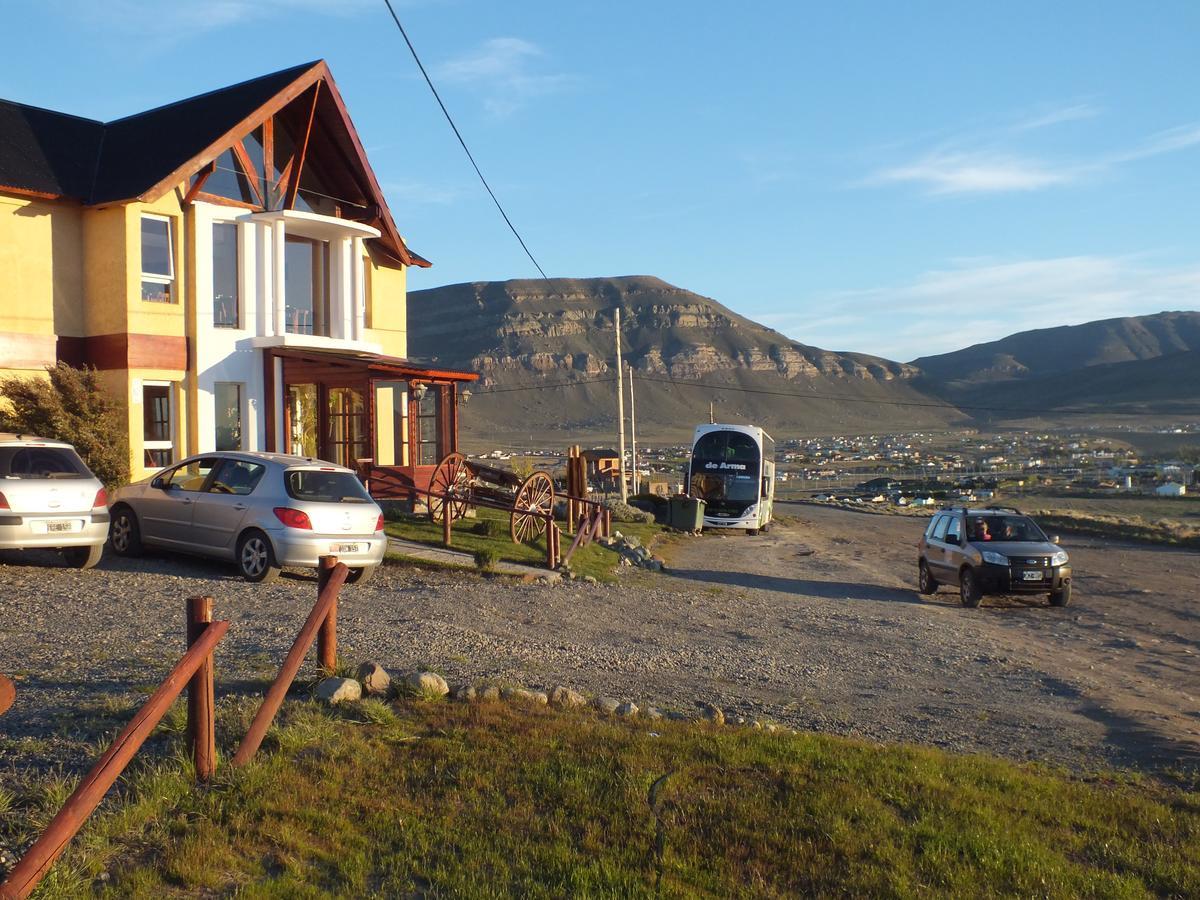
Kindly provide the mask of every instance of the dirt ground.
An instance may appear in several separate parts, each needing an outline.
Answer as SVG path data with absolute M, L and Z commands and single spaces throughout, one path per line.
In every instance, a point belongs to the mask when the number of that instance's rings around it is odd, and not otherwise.
M 389 566 L 368 584 L 346 587 L 338 615 L 340 652 L 348 664 L 371 658 L 396 671 L 430 666 L 454 681 L 489 680 L 546 689 L 560 683 L 588 692 L 688 712 L 704 701 L 718 704 L 729 715 L 878 740 L 913 741 L 960 751 L 983 751 L 1091 770 L 1116 765 L 1147 770 L 1200 767 L 1200 553 L 1063 536 L 1076 572 L 1075 600 L 1062 610 L 1035 599 L 988 599 L 980 610 L 963 609 L 949 587 L 927 599 L 915 592 L 915 544 L 923 522 L 803 505 L 780 505 L 790 522 L 758 537 L 734 535 L 679 539 L 666 549 L 669 574 L 623 569 L 618 585 L 544 584 Z M 0 773 L 50 758 L 71 770 L 91 759 L 95 726 L 116 727 L 121 717 L 93 712 L 113 697 L 136 704 L 177 658 L 182 644 L 184 597 L 213 594 L 217 616 L 233 622 L 216 658 L 218 695 L 260 693 L 286 652 L 316 595 L 310 573 L 290 573 L 274 585 L 245 585 L 224 565 L 164 554 L 134 561 L 108 558 L 90 573 L 64 569 L 57 560 L 0 554 L 0 671 L 18 677 L 18 703 L 0 719 Z

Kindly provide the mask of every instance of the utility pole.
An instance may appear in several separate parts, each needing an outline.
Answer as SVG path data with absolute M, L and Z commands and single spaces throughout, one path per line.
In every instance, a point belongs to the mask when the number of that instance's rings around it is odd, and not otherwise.
M 638 465 L 636 434 L 636 418 L 633 379 L 634 374 L 632 364 L 629 364 L 630 411 L 630 418 L 632 446 L 631 451 L 632 475 L 632 488 L 635 495 L 640 494 L 640 481 Z
M 625 478 L 625 437 L 624 404 L 623 400 L 624 388 L 623 368 L 621 348 L 621 324 L 620 307 L 616 307 L 614 315 L 616 338 L 616 360 L 618 397 L 619 477 L 619 495 L 622 503 L 627 502 L 628 496 Z

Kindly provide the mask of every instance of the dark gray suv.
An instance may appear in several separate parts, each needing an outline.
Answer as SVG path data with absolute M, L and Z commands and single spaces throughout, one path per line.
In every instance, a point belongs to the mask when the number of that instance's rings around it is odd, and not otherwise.
M 930 595 L 937 591 L 940 584 L 958 584 L 962 605 L 977 608 L 984 595 L 1046 593 L 1052 606 L 1066 606 L 1071 600 L 1071 568 L 1068 554 L 1057 545 L 1057 539 L 1049 539 L 1032 519 L 1011 507 L 991 507 L 980 509 L 956 507 L 941 510 L 934 515 L 919 542 L 918 578 L 920 593 Z

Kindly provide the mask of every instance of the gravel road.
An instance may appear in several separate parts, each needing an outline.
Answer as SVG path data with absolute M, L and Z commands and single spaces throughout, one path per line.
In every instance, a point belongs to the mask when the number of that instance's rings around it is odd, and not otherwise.
M 396 671 L 427 665 L 451 679 L 493 679 L 548 689 L 557 683 L 670 709 L 693 710 L 699 701 L 716 703 L 729 714 L 878 740 L 900 740 L 1092 769 L 1110 765 L 1155 768 L 1200 765 L 1200 554 L 1089 539 L 1065 540 L 1077 572 L 1076 599 L 1068 609 L 1050 609 L 1042 601 L 1002 599 L 968 611 L 949 589 L 925 599 L 913 590 L 919 521 L 792 505 L 788 524 L 762 536 L 719 535 L 679 540 L 665 551 L 671 571 L 664 576 L 624 568 L 619 585 L 533 584 L 403 567 L 386 567 L 371 583 L 345 588 L 338 619 L 341 654 L 351 662 L 372 658 Z M 135 702 L 163 676 L 182 648 L 184 598 L 213 594 L 217 616 L 233 623 L 217 657 L 218 694 L 258 693 L 277 667 L 316 596 L 314 578 L 291 572 L 273 586 L 247 585 L 221 565 L 166 554 L 131 562 L 110 557 L 90 573 L 63 569 L 55 558 L 0 553 L 0 671 L 17 677 L 18 701 L 0 720 L 0 776 L 50 758 L 70 770 L 86 764 L 93 752 L 86 743 L 106 702 Z

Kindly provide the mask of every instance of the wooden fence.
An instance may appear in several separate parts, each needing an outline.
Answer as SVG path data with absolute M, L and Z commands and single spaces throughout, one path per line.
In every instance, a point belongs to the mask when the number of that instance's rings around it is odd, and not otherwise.
M 91 769 L 55 817 L 0 884 L 0 900 L 24 900 L 35 889 L 140 749 L 185 687 L 188 692 L 187 734 L 198 783 L 210 781 L 216 772 L 213 650 L 228 632 L 229 621 L 212 621 L 212 597 L 196 597 L 186 600 L 187 652 Z M 318 665 L 327 674 L 336 668 L 336 613 L 340 590 L 350 570 L 333 556 L 322 557 L 318 571 L 318 598 L 230 764 L 237 767 L 247 764 L 259 747 L 315 639 L 318 647 Z M 0 675 L 0 715 L 12 704 L 14 692 L 12 682 Z

